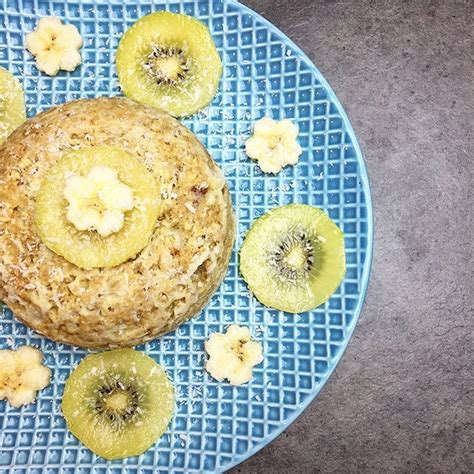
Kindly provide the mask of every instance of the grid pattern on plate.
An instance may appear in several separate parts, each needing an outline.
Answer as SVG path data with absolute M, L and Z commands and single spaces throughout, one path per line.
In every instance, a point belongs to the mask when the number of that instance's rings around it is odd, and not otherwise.
M 175 416 L 168 430 L 155 446 L 141 456 L 107 463 L 82 446 L 66 429 L 60 410 L 60 401 L 65 379 L 87 351 L 52 342 L 37 335 L 15 320 L 7 307 L 0 316 L 0 349 L 33 343 L 44 351 L 47 365 L 54 370 L 53 383 L 39 395 L 37 403 L 17 410 L 0 401 L 0 472 L 60 473 L 73 472 L 125 472 L 134 473 L 223 471 L 264 445 L 292 420 L 322 386 L 353 331 L 367 273 L 371 220 L 366 201 L 368 190 L 361 157 L 351 137 L 350 127 L 321 76 L 281 33 L 235 2 L 219 0 L 180 2 L 116 0 L 103 1 L 0 0 L 0 66 L 7 68 L 23 81 L 29 116 L 65 101 L 79 98 L 120 94 L 114 63 L 114 52 L 123 31 L 139 17 L 155 10 L 165 9 L 195 15 L 209 26 L 225 66 L 219 92 L 210 106 L 184 122 L 193 130 L 222 168 L 227 179 L 238 221 L 237 250 L 252 221 L 272 207 L 293 202 L 307 203 L 324 208 L 344 231 L 347 256 L 347 274 L 343 283 L 328 303 L 316 310 L 295 316 L 263 307 L 251 296 L 238 271 L 237 255 L 235 250 L 225 280 L 207 307 L 199 316 L 162 338 L 139 347 L 165 366 L 177 389 L 177 406 Z M 265 358 L 249 384 L 238 388 L 213 381 L 204 370 L 204 342 L 211 332 L 223 329 L 232 322 L 248 325 L 255 337 L 263 343 Z M 77 26 L 84 38 L 83 65 L 73 73 L 61 73 L 53 79 L 40 74 L 24 47 L 24 34 L 33 29 L 40 16 L 55 15 Z M 300 143 L 305 151 L 297 166 L 287 168 L 277 176 L 265 175 L 245 155 L 243 148 L 254 121 L 265 115 L 293 120 L 300 126 Z

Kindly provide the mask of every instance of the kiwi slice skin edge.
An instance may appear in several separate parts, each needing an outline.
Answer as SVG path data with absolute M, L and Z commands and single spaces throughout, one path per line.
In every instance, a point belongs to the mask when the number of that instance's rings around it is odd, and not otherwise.
M 344 234 L 330 218 L 321 209 L 303 204 L 291 204 L 271 210 L 255 221 L 248 232 L 240 250 L 240 270 L 250 289 L 261 303 L 269 307 L 292 313 L 299 313 L 313 309 L 326 302 L 332 295 L 340 284 L 345 274 Z
M 176 117 L 188 116 L 196 112 L 210 103 L 216 93 L 223 70 L 221 60 L 207 26 L 195 18 L 186 15 L 164 11 L 152 13 L 141 18 L 125 32 L 119 44 L 116 55 L 117 72 L 120 84 L 125 95 L 136 101 L 162 109 Z
M 110 460 L 139 455 L 146 451 L 165 431 L 172 417 L 175 407 L 174 389 L 162 368 L 147 355 L 132 349 L 119 349 L 86 356 L 66 381 L 62 403 L 62 410 L 69 430 L 86 446 L 99 456 Z
M 0 146 L 16 128 L 24 122 L 26 118 L 24 94 L 20 83 L 10 72 L 5 69 L 0 67 Z

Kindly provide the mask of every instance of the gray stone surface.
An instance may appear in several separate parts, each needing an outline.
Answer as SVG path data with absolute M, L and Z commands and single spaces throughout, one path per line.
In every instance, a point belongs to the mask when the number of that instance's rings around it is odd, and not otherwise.
M 375 211 L 375 254 L 369 292 L 355 335 L 335 373 L 321 393 L 297 421 L 271 444 L 231 472 L 248 473 L 379 472 L 474 472 L 473 361 L 473 204 L 472 195 L 474 100 L 474 3 L 469 0 L 450 1 L 350 0 L 331 1 L 249 0 L 243 1 L 278 26 L 308 54 L 328 80 L 345 107 L 361 143 L 369 171 Z

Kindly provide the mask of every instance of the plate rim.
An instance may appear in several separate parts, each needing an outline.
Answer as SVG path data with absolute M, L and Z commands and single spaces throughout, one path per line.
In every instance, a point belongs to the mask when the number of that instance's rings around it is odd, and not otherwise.
M 309 405 L 314 401 L 325 385 L 342 358 L 352 338 L 364 304 L 366 299 L 368 286 L 372 270 L 373 256 L 374 227 L 372 197 L 367 169 L 363 153 L 350 120 L 337 96 L 323 75 L 314 63 L 302 49 L 279 28 L 253 9 L 236 0 L 224 0 L 224 3 L 233 5 L 254 17 L 269 29 L 274 32 L 289 46 L 294 50 L 296 56 L 307 63 L 310 71 L 315 74 L 318 80 L 327 90 L 329 99 L 338 107 L 338 111 L 346 126 L 346 131 L 350 136 L 356 154 L 367 207 L 367 249 L 361 279 L 361 291 L 354 312 L 354 316 L 349 327 L 349 334 L 321 381 L 317 388 L 310 392 L 306 400 L 276 429 L 252 448 L 243 454 L 233 456 L 229 464 L 224 468 L 214 472 L 222 473 L 233 468 L 250 458 L 273 441 L 298 418 Z

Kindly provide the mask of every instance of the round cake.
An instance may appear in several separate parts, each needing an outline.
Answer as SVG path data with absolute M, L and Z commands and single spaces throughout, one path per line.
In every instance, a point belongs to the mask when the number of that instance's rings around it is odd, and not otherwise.
M 56 107 L 29 120 L 16 130 L 0 148 L 0 297 L 12 310 L 17 318 L 38 332 L 54 340 L 83 347 L 110 348 L 136 345 L 168 332 L 200 311 L 215 291 L 225 275 L 234 240 L 235 226 L 229 193 L 221 171 L 193 133 L 167 113 L 117 97 L 75 101 Z M 139 227 L 140 215 L 129 223 L 130 230 L 139 232 L 144 245 L 136 248 L 132 256 L 118 264 L 113 255 L 123 255 L 123 246 L 103 233 L 102 261 L 115 262 L 110 266 L 100 266 L 101 259 L 91 268 L 84 268 L 84 249 L 73 241 L 53 245 L 54 237 L 44 237 L 44 214 L 53 220 L 64 213 L 53 206 L 48 210 L 49 189 L 55 186 L 54 175 L 50 171 L 72 153 L 79 162 L 83 150 L 113 150 L 107 160 L 120 160 L 123 155 L 129 156 L 137 170 L 141 166 L 150 181 L 144 181 L 158 199 L 149 202 L 146 216 L 154 215 L 148 239 L 146 226 Z M 42 207 L 37 203 L 41 189 L 44 193 Z M 66 209 L 68 202 L 64 200 L 59 203 Z M 49 188 L 43 184 L 49 179 Z

